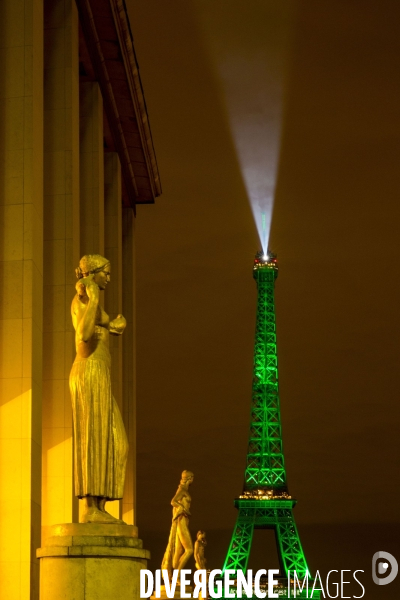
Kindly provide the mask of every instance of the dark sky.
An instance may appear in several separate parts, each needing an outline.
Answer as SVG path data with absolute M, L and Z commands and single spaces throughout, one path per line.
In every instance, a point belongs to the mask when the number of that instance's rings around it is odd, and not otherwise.
M 366 546 L 395 553 L 399 518 L 399 399 L 400 287 L 399 283 L 400 157 L 400 45 L 398 0 L 299 1 L 289 7 L 290 46 L 285 69 L 285 90 L 278 176 L 270 246 L 278 254 L 280 267 L 276 290 L 281 405 L 285 454 L 290 492 L 299 500 L 295 512 L 310 563 L 318 569 L 318 559 L 330 568 L 361 568 L 353 557 Z M 201 527 L 209 533 L 210 568 L 219 568 L 237 516 L 232 501 L 242 490 L 250 407 L 256 292 L 251 266 L 258 242 L 232 125 L 231 100 L 216 68 L 232 53 L 248 57 L 235 71 L 238 89 L 248 86 L 249 104 L 260 77 L 256 67 L 252 78 L 251 55 L 255 47 L 267 56 L 275 49 L 269 44 L 274 4 L 265 0 L 128 0 L 128 7 L 164 192 L 155 205 L 137 208 L 138 455 L 138 526 L 157 563 L 167 541 L 171 517 L 170 503 L 183 469 L 194 470 L 191 533 Z M 229 44 L 210 44 L 209 35 L 218 42 L 218 29 L 224 41 L 229 30 Z M 386 597 L 382 586 L 366 597 L 370 600 Z M 340 565 L 341 551 L 348 563 Z

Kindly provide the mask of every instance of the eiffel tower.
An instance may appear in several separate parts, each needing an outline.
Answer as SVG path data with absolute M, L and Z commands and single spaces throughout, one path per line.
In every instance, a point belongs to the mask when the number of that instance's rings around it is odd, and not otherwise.
M 223 569 L 246 572 L 251 548 L 254 529 L 274 529 L 280 566 L 280 576 L 285 579 L 295 571 L 299 580 L 306 576 L 308 568 L 293 514 L 293 509 L 297 501 L 289 495 L 283 452 L 278 379 L 274 286 L 278 273 L 277 257 L 269 251 L 267 255 L 259 252 L 254 259 L 253 275 L 257 284 L 258 292 L 250 427 L 247 459 L 243 492 L 234 502 L 238 512 L 237 519 Z M 314 599 L 319 598 L 319 593 L 315 589 Z

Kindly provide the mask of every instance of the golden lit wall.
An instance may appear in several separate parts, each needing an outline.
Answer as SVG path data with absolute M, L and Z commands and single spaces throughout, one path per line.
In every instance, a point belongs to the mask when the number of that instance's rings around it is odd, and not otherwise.
M 45 0 L 28 0 L 0 0 L 0 24 L 8 23 L 0 37 L 0 230 L 0 597 L 9 600 L 37 600 L 39 596 L 39 566 L 35 554 L 48 525 L 77 521 L 79 511 L 73 488 L 73 458 L 72 419 L 68 379 L 75 352 L 70 310 L 76 282 L 74 270 L 82 254 L 99 252 L 111 260 L 112 275 L 105 306 L 113 318 L 124 310 L 129 325 L 122 339 L 112 337 L 110 349 L 113 361 L 112 381 L 115 395 L 124 417 L 130 443 L 130 454 L 124 500 L 109 510 L 132 524 L 134 517 L 134 453 L 135 449 L 134 406 L 135 399 L 134 218 L 131 209 L 121 209 L 121 170 L 118 155 L 114 153 L 103 154 L 103 102 L 97 82 L 79 83 L 78 16 L 74 0 Z
M 43 271 L 43 51 L 42 4 L 40 0 L 1 0 L 0 5 L 0 140 L 0 424 L 0 597 L 9 600 L 30 597 L 30 589 L 37 598 L 39 569 L 31 549 L 40 544 L 41 464 L 42 341 Z

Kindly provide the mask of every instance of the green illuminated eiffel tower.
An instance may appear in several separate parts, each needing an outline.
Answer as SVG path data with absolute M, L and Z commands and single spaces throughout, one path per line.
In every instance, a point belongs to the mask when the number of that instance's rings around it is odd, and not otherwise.
M 281 577 L 287 578 L 289 572 L 296 571 L 298 577 L 303 578 L 308 570 L 306 561 L 293 515 L 293 511 L 296 501 L 289 495 L 286 476 L 282 440 L 278 379 L 274 287 L 278 271 L 276 256 L 269 252 L 265 257 L 261 252 L 256 255 L 253 274 L 257 283 L 258 293 L 252 397 L 249 441 L 243 493 L 234 502 L 239 511 L 223 570 L 229 569 L 246 571 L 251 548 L 254 529 L 274 529 L 280 565 Z

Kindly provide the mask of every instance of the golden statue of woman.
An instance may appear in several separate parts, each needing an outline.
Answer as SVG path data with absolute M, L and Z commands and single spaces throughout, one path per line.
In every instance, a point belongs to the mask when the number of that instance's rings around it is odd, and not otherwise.
M 85 509 L 81 522 L 112 523 L 123 523 L 105 511 L 105 502 L 122 498 L 123 494 L 128 448 L 127 438 L 119 408 L 112 394 L 110 373 L 111 359 L 109 349 L 109 334 L 121 335 L 126 327 L 126 320 L 121 314 L 111 321 L 99 302 L 100 291 L 105 289 L 110 279 L 110 261 L 99 255 L 85 255 L 80 261 L 76 274 L 79 280 L 76 286 L 77 292 L 72 302 L 71 310 L 73 325 L 75 329 L 76 357 L 70 375 L 70 387 L 72 403 L 74 431 L 74 459 L 75 495 L 85 501 Z
M 196 569 L 201 570 L 205 570 L 207 561 L 205 557 L 205 548 L 207 544 L 206 537 L 206 533 L 201 530 L 197 532 L 197 537 L 194 548 L 194 556 Z
M 177 491 L 171 502 L 173 509 L 172 524 L 170 532 L 168 544 L 162 563 L 162 569 L 168 570 L 169 580 L 172 581 L 172 572 L 175 568 L 180 572 L 185 566 L 189 559 L 193 554 L 193 542 L 188 528 L 189 522 L 191 499 L 189 488 L 194 479 L 194 475 L 191 471 L 183 470 L 181 480 Z

